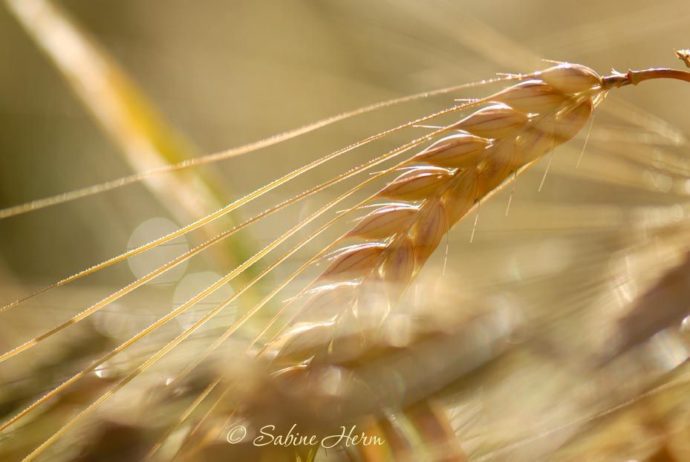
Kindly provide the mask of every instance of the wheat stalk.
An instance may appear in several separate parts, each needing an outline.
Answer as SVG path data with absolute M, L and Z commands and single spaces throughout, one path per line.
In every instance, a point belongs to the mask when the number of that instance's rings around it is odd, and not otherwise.
M 376 194 L 366 206 L 378 203 L 353 229 L 343 236 L 343 240 L 360 240 L 332 252 L 330 265 L 305 292 L 300 315 L 305 323 L 313 322 L 311 327 L 299 322 L 266 349 L 290 362 L 326 356 L 325 361 L 337 361 L 360 355 L 369 343 L 363 340 L 355 351 L 338 351 L 337 342 L 352 345 L 349 333 L 335 334 L 338 324 L 352 326 L 343 317 L 351 316 L 364 331 L 374 331 L 453 225 L 522 170 L 577 134 L 588 122 L 594 110 L 609 90 L 658 78 L 671 78 L 690 82 L 690 72 L 669 69 L 651 69 L 601 77 L 593 70 L 581 65 L 561 64 L 521 78 L 526 80 L 486 98 L 487 105 L 447 128 L 455 133 L 439 139 L 426 149 L 414 156 L 400 169 L 405 171 Z M 380 310 L 380 316 L 354 315 L 358 303 L 363 311 Z M 679 59 L 687 61 L 687 53 L 678 50 Z M 328 349 L 321 348 L 325 337 L 330 342 Z

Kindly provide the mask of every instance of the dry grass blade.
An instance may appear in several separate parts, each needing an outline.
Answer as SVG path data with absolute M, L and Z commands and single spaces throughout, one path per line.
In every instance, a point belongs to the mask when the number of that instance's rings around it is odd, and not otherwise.
M 167 123 L 124 71 L 119 68 L 111 56 L 58 6 L 47 0 L 30 0 L 19 2 L 6 2 L 17 19 L 61 72 L 70 86 L 110 138 L 120 149 L 127 163 L 136 171 L 144 171 L 187 162 L 196 156 L 191 144 Z M 172 175 L 154 180 L 150 177 L 144 178 L 144 183 L 179 223 L 186 223 L 196 219 L 206 211 L 218 209 L 225 201 L 228 191 L 207 175 L 177 171 Z M 227 240 L 225 252 L 215 249 L 207 254 L 218 266 L 240 261 L 250 253 L 246 236 L 238 235 Z M 216 224 L 201 231 L 208 238 L 219 232 L 222 225 Z M 232 217 L 227 216 L 227 225 L 234 223 Z

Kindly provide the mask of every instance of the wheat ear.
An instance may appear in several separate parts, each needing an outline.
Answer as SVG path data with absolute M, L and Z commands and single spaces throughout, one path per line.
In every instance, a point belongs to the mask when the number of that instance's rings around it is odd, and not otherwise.
M 390 183 L 367 202 L 386 201 L 368 214 L 341 239 L 362 239 L 360 243 L 345 246 L 333 252 L 330 265 L 319 278 L 300 293 L 309 301 L 300 309 L 306 317 L 315 312 L 323 319 L 324 312 L 340 311 L 346 302 L 355 307 L 358 292 L 362 303 L 370 304 L 363 298 L 377 296 L 371 292 L 380 292 L 386 299 L 384 306 L 389 307 L 433 252 L 445 233 L 477 203 L 494 191 L 506 180 L 549 150 L 574 136 L 586 123 L 596 102 L 601 94 L 600 79 L 594 72 L 582 66 L 562 65 L 539 73 L 541 80 L 530 79 L 487 98 L 487 105 L 445 129 L 456 133 L 443 137 L 399 167 L 404 173 Z M 329 341 L 347 337 L 333 333 L 333 327 L 342 321 L 342 311 L 325 323 L 296 323 L 284 336 L 269 344 L 264 353 L 280 355 L 292 365 L 296 359 L 293 353 L 318 349 L 330 356 L 334 348 L 323 349 L 325 334 Z M 211 390 L 219 384 L 217 380 L 204 391 Z M 359 209 L 369 205 L 366 201 Z
M 363 217 L 355 227 L 343 236 L 342 241 L 359 240 L 333 252 L 330 265 L 316 280 L 299 293 L 302 300 L 297 321 L 281 336 L 268 343 L 263 353 L 289 366 L 285 371 L 295 372 L 294 364 L 306 361 L 340 362 L 358 357 L 371 345 L 365 335 L 373 333 L 402 291 L 418 272 L 450 228 L 480 202 L 498 189 L 523 169 L 578 133 L 589 121 L 593 110 L 610 88 L 622 86 L 649 78 L 668 77 L 664 71 L 652 75 L 648 71 L 600 77 L 591 69 L 579 65 L 561 64 L 544 71 L 522 77 L 524 81 L 485 99 L 486 105 L 467 117 L 446 128 L 455 132 L 438 140 L 399 168 L 405 172 L 388 184 L 365 205 L 384 201 Z M 357 335 L 346 329 L 354 325 L 360 330 Z M 372 318 L 366 311 L 377 311 L 381 316 Z M 211 390 L 218 385 L 217 381 L 210 385 Z
M 332 254 L 330 265 L 304 292 L 296 321 L 264 350 L 269 356 L 291 364 L 302 361 L 340 362 L 356 358 L 372 345 L 373 337 L 389 311 L 453 225 L 528 166 L 577 134 L 589 121 L 594 109 L 611 89 L 659 78 L 669 78 L 690 81 L 690 73 L 669 69 L 653 69 L 601 76 L 586 66 L 563 63 L 539 72 L 522 76 L 523 81 L 490 96 L 484 106 L 447 128 L 455 132 L 439 139 L 426 149 L 411 158 L 401 174 L 377 193 L 372 201 L 375 207 L 343 238 L 346 243 Z
M 487 104 L 448 128 L 454 132 L 439 139 L 426 149 L 411 158 L 401 174 L 377 193 L 371 202 L 379 205 L 361 219 L 343 239 L 346 243 L 332 254 L 330 264 L 305 294 L 298 322 L 269 346 L 268 351 L 291 362 L 317 357 L 340 361 L 359 355 L 368 342 L 364 338 L 354 343 L 348 332 L 339 332 L 339 328 L 353 325 L 344 318 L 349 317 L 365 332 L 375 330 L 404 289 L 415 276 L 452 226 L 477 205 L 523 169 L 558 145 L 573 137 L 588 121 L 593 109 L 606 91 L 602 79 L 591 69 L 579 65 L 563 64 L 532 75 L 525 80 L 489 97 Z M 328 339 L 330 348 L 322 348 L 323 339 Z

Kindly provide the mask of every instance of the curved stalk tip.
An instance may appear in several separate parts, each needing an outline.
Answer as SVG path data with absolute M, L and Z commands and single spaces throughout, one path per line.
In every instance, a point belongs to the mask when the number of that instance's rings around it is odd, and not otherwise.
M 642 81 L 665 78 L 690 82 L 690 72 L 686 71 L 668 68 L 652 68 L 643 70 L 630 70 L 626 73 L 621 73 L 616 71 L 612 74 L 602 78 L 602 89 L 607 90 L 613 88 L 617 88 L 629 85 L 636 85 Z M 676 55 L 680 60 L 684 62 L 686 66 L 690 67 L 690 50 L 677 50 Z

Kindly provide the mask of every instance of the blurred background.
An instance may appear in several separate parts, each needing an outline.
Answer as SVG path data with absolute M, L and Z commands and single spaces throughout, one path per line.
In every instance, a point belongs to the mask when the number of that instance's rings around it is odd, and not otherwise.
M 689 47 L 690 9 L 684 1 L 500 1 L 425 0 L 137 1 L 69 0 L 51 3 L 35 0 L 10 0 L 0 6 L 0 209 L 96 185 L 157 167 L 220 152 L 376 102 L 494 77 L 498 73 L 521 73 L 547 67 L 549 59 L 584 64 L 602 73 L 653 67 L 682 67 L 673 50 Z M 690 86 L 677 82 L 656 81 L 612 92 L 596 116 L 585 148 L 585 132 L 482 205 L 474 240 L 470 245 L 473 217 L 459 224 L 448 237 L 448 250 L 435 256 L 427 275 L 439 292 L 435 308 L 451 310 L 459 304 L 513 310 L 533 330 L 531 347 L 482 380 L 503 379 L 507 371 L 529 371 L 488 391 L 495 409 L 484 409 L 482 424 L 493 429 L 478 454 L 533 434 L 555 422 L 572 421 L 590 402 L 548 412 L 561 393 L 580 375 L 579 362 L 606 344 L 611 327 L 632 301 L 687 252 L 689 174 L 688 149 Z M 0 220 L 0 305 L 165 234 L 309 162 L 377 132 L 449 106 L 454 98 L 481 97 L 497 89 L 497 85 L 478 86 L 376 110 L 264 149 Z M 276 215 L 149 284 L 93 321 L 99 335 L 122 340 L 184 301 L 276 237 L 276 231 L 302 219 L 338 193 L 327 190 Z M 229 218 L 209 228 L 27 303 L 26 312 L 0 312 L 3 352 L 60 320 L 232 225 Z M 299 177 L 233 214 L 235 223 L 425 132 L 411 127 Z M 656 373 L 668 372 L 686 359 L 687 328 L 645 366 Z M 6 382 L 33 374 L 28 365 L 10 363 L 3 372 Z M 620 382 L 645 375 L 635 368 L 610 378 L 608 392 Z M 206 310 L 238 288 L 227 286 L 222 294 L 201 304 Z M 509 399 L 516 389 L 530 396 L 542 397 L 516 404 Z M 66 372 L 59 373 L 36 379 L 40 391 Z M 256 291 L 269 289 L 287 270 L 281 269 Z M 233 310 L 209 328 L 225 326 L 238 315 Z M 546 450 L 542 446 L 520 453 L 525 461 Z M 77 42 L 60 20 L 78 28 Z M 290 262 L 292 269 L 307 258 L 300 253 Z M 197 318 L 193 313 L 177 327 L 184 328 Z M 423 299 L 429 285 L 410 296 Z M 560 367 L 572 359 L 573 369 Z

